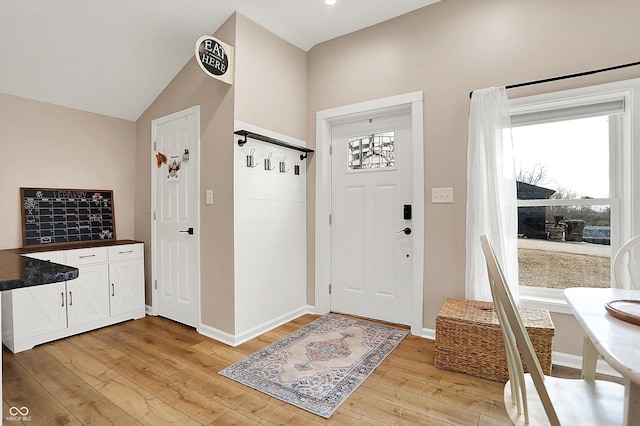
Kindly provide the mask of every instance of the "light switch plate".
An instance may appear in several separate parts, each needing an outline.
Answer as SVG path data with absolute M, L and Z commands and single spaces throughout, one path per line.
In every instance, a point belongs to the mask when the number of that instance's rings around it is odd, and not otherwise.
M 432 203 L 453 203 L 453 188 L 432 188 Z
M 211 190 L 206 190 L 206 204 L 209 205 L 213 204 L 213 191 Z

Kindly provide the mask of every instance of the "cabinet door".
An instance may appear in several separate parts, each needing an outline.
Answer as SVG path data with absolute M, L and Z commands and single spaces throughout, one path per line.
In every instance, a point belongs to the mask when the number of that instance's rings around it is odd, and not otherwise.
M 144 307 L 144 279 L 143 262 L 139 259 L 130 261 L 110 263 L 109 266 L 110 291 L 111 298 L 110 307 L 111 316 L 129 312 Z
M 68 326 L 70 327 L 100 319 L 109 317 L 109 291 L 108 268 L 106 264 L 95 265 L 79 267 L 79 274 L 78 278 L 67 282 L 66 291 L 67 300 Z
M 14 331 L 16 339 L 22 339 L 60 330 L 67 327 L 65 288 L 65 282 L 56 283 L 12 290 L 13 307 L 14 317 Z

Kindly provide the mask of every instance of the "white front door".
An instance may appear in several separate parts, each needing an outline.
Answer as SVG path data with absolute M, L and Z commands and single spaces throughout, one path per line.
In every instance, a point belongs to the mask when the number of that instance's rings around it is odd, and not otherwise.
M 410 214 L 412 195 L 411 150 L 411 114 L 383 117 L 370 117 L 352 123 L 333 125 L 331 130 L 332 148 L 331 160 L 332 192 L 332 201 L 331 311 L 339 312 L 404 324 L 411 324 L 412 265 L 412 220 Z
M 152 121 L 153 155 L 153 195 L 154 237 L 153 248 L 154 296 L 155 312 L 160 315 L 196 328 L 199 324 L 200 285 L 199 280 L 199 184 L 198 155 L 200 126 L 199 121 L 199 105 L 180 112 Z

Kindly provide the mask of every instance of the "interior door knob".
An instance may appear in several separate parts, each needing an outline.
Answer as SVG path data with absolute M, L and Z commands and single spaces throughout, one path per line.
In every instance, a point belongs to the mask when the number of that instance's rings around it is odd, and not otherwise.
M 190 235 L 193 235 L 194 233 L 194 228 L 191 227 L 186 230 L 182 230 L 178 232 L 187 233 Z
M 410 233 L 412 232 L 411 228 L 407 227 L 399 231 L 397 231 L 397 233 L 401 233 L 401 232 L 405 234 L 406 235 L 412 234 Z

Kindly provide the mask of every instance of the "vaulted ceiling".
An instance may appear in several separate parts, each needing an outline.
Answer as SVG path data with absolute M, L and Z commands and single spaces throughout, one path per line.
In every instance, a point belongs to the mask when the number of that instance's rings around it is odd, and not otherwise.
M 392 18 L 433 3 L 439 0 L 339 0 L 330 7 L 322 0 L 1 0 L 0 5 L 0 92 L 134 121 L 138 118 L 193 55 L 196 40 L 202 35 L 213 33 L 236 11 L 255 21 L 301 49 L 308 50 L 317 44 Z

